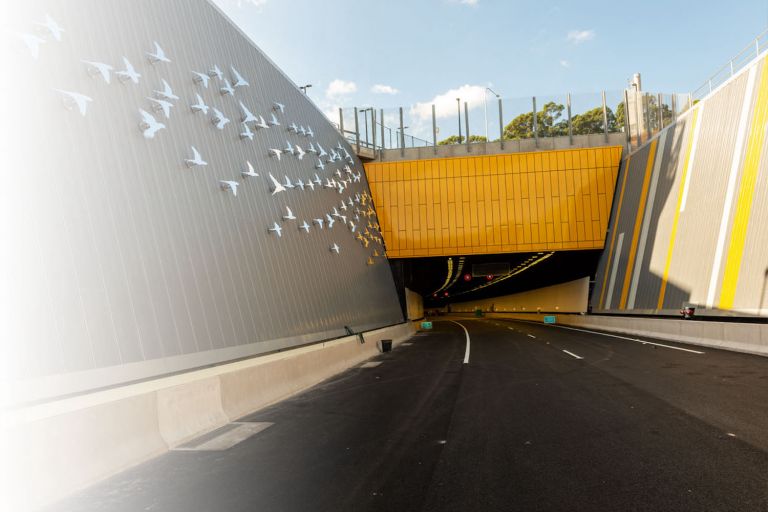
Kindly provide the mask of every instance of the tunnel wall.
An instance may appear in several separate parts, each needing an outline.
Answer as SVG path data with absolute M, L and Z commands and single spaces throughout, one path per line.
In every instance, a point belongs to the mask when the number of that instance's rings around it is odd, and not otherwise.
M 651 314 L 676 314 L 683 305 L 694 305 L 698 315 L 767 315 L 768 308 L 768 146 L 765 142 L 768 123 L 768 64 L 763 54 L 642 147 L 624 159 L 618 177 L 606 247 L 599 264 L 594 291 L 590 299 L 593 312 Z
M 589 289 L 589 276 L 573 281 L 514 294 L 475 301 L 471 301 L 451 304 L 449 309 L 453 312 L 472 312 L 479 308 L 487 312 L 538 312 L 582 313 L 587 311 Z
M 203 0 L 134 1 L 104 0 L 45 0 L 19 4 L 3 20 L 3 57 L 18 78 L 6 82 L 11 122 L 3 128 L 3 186 L 0 192 L 0 234 L 13 250 L 0 253 L 3 274 L 0 289 L 0 374 L 17 399 L 33 400 L 146 378 L 301 345 L 346 334 L 348 325 L 355 333 L 404 321 L 388 263 L 373 252 L 383 253 L 372 226 L 364 244 L 356 235 L 377 218 L 365 202 L 369 191 L 364 171 L 359 182 L 350 181 L 343 192 L 333 188 L 291 189 L 273 195 L 270 173 L 278 179 L 307 182 L 317 173 L 323 183 L 348 165 L 355 174 L 364 169 L 352 150 L 316 106 L 261 51 L 212 4 Z M 308 151 L 309 142 L 353 156 L 316 169 L 317 155 L 268 157 L 268 148 L 286 148 L 287 141 Z M 245 138 L 240 104 L 269 121 L 274 113 L 280 125 L 258 129 L 250 122 L 253 139 Z M 163 88 L 166 79 L 176 97 L 168 119 L 147 99 Z M 332 230 L 313 223 L 342 205 L 352 200 L 346 215 L 362 229 L 354 231 L 337 216 Z M 167 126 L 150 139 L 142 136 L 140 108 Z M 231 121 L 219 129 L 214 125 L 212 109 L 206 114 L 190 109 L 197 95 Z M 65 30 L 59 42 L 37 25 L 49 13 Z M 83 94 L 90 98 L 84 116 L 55 89 Z M 35 59 L 17 33 L 31 33 L 46 40 Z M 124 69 L 124 55 L 141 75 L 138 84 L 118 79 L 114 72 Z M 211 78 L 207 88 L 195 80 L 192 71 L 208 72 L 216 64 L 223 73 L 222 79 Z M 104 62 L 114 67 L 109 84 L 82 61 Z M 232 66 L 250 83 L 227 94 L 219 90 L 236 80 Z M 172 62 L 149 62 L 156 40 Z M 208 165 L 188 168 L 184 159 L 191 159 L 194 145 Z M 314 136 L 304 136 L 287 129 L 292 122 L 313 129 Z M 220 179 L 238 182 L 237 195 L 221 188 Z M 276 221 L 283 226 L 281 238 L 267 230 Z M 249 161 L 260 177 L 242 177 Z M 303 219 L 312 225 L 308 233 L 298 229 Z M 297 220 L 284 220 L 290 206 Z M 273 102 L 285 104 L 283 113 Z

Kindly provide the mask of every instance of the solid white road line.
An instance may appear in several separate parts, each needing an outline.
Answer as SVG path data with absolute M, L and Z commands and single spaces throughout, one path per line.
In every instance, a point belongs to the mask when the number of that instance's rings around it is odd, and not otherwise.
M 553 325 L 553 327 L 589 333 L 626 340 L 638 342 L 642 344 L 646 344 L 692 353 L 701 355 L 705 353 L 705 352 L 679 347 L 658 343 L 642 340 L 640 339 L 594 331 L 585 329 L 582 329 L 560 325 Z
M 527 334 L 527 336 L 535 339 L 537 337 L 531 334 Z
M 449 321 L 458 325 L 464 330 L 466 337 L 466 346 L 464 359 L 463 363 L 468 365 L 470 354 L 470 336 L 466 327 L 460 323 L 452 320 Z
M 563 349 L 562 351 L 567 354 L 571 356 L 576 359 L 583 359 L 583 357 L 577 355 L 567 350 Z

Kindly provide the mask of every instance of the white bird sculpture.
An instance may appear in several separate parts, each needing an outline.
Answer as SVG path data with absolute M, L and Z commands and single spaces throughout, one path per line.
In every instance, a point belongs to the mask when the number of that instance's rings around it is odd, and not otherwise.
M 62 95 L 66 106 L 70 109 L 76 106 L 82 116 L 86 115 L 88 103 L 93 102 L 92 98 L 79 93 L 57 89 L 53 89 Z
M 232 66 L 231 65 L 230 69 L 233 75 L 235 82 L 233 85 L 234 88 L 249 86 L 249 84 L 236 69 Z
M 332 211 L 332 215 L 335 217 L 339 217 L 340 215 L 340 214 L 337 208 L 334 206 Z
M 241 123 L 243 127 L 243 131 L 239 134 L 241 139 L 247 138 L 252 141 L 254 137 L 254 133 L 252 132 L 247 124 L 243 122 L 244 123 Z
M 273 102 L 273 109 L 277 111 L 278 109 L 283 115 L 285 112 L 285 105 L 281 103 L 277 102 Z
M 273 227 L 269 228 L 268 227 L 268 231 L 276 233 L 278 237 L 281 237 L 282 229 L 278 223 L 274 221 Z
M 286 141 L 286 148 L 284 149 L 283 150 L 284 153 L 293 155 L 294 153 L 294 149 L 290 142 L 291 141 Z
M 265 122 L 264 118 L 260 115 L 259 117 L 259 121 L 253 126 L 258 129 L 266 128 L 270 128 L 270 126 Z
M 244 123 L 254 122 L 258 122 L 259 120 L 243 103 L 241 100 L 239 103 L 241 110 L 242 114 L 241 121 Z
M 306 136 L 306 129 L 302 126 L 300 126 L 298 132 L 305 136 Z
M 322 147 L 318 141 L 317 146 L 317 147 L 319 151 L 318 157 L 322 157 L 327 155 L 327 153 Z
M 23 41 L 29 50 L 33 58 L 37 60 L 39 56 L 39 48 L 40 44 L 44 44 L 46 40 L 36 35 L 24 33 L 19 34 L 19 36 Z
M 298 132 L 298 128 L 295 123 L 294 121 L 291 125 L 288 126 L 288 131 L 297 132 Z
M 311 153 L 317 153 L 317 149 L 315 147 L 313 142 L 310 142 L 309 147 L 307 151 Z
M 302 179 L 298 179 L 298 180 L 295 185 L 303 191 L 305 189 L 305 185 Z
M 285 181 L 283 184 L 283 185 L 286 189 L 291 188 L 295 188 L 290 179 L 287 175 L 284 175 L 285 179 Z
M 209 70 L 208 74 L 211 78 L 215 77 L 219 80 L 223 79 L 223 74 L 218 65 L 214 65 L 214 67 Z
M 283 219 L 286 220 L 296 220 L 296 218 L 291 209 L 289 208 L 291 207 L 286 206 L 285 209 L 286 207 L 287 214 L 283 216 Z
M 37 23 L 37 25 L 44 27 L 51 35 L 56 41 L 61 41 L 62 37 L 61 36 L 65 31 L 50 15 L 46 14 L 46 18 L 45 22 L 41 23 Z
M 325 166 L 322 161 L 318 159 L 316 164 L 315 167 L 317 169 L 324 170 L 325 168 Z
M 200 94 L 196 94 L 196 103 L 190 106 L 193 112 L 203 112 L 204 115 L 207 115 L 209 108 L 204 102 Z
M 224 78 L 223 81 L 224 81 L 224 85 L 220 88 L 220 93 L 223 95 L 234 95 L 234 90 L 228 79 Z
M 337 253 L 335 254 L 339 254 L 340 250 L 340 248 L 335 242 L 330 248 L 331 251 Z
M 146 52 L 146 56 L 147 55 L 151 63 L 155 63 L 160 62 L 170 63 L 171 61 L 166 55 L 164 51 L 156 41 L 154 41 L 155 50 L 154 53 Z
M 154 90 L 155 95 L 161 98 L 169 100 L 177 100 L 180 98 L 174 94 L 172 88 L 165 79 L 162 79 L 163 89 L 162 91 Z
M 154 138 L 155 134 L 160 130 L 165 128 L 164 124 L 157 121 L 154 116 L 144 110 L 139 109 L 142 119 L 140 126 L 142 130 L 143 136 L 148 139 Z
M 188 167 L 199 166 L 204 166 L 208 165 L 202 158 L 198 150 L 193 146 L 191 146 L 192 151 L 194 156 L 190 159 L 185 159 L 185 162 Z
M 310 229 L 310 225 L 304 220 L 302 224 L 299 227 L 299 229 L 303 229 L 306 233 L 308 233 Z
M 328 214 L 326 214 L 325 217 L 327 225 L 329 229 L 332 229 L 333 225 L 335 222 L 335 220 Z
M 267 122 L 272 126 L 279 126 L 280 124 L 275 115 L 274 113 L 275 112 L 271 113 L 271 119 Z
M 239 185 L 239 183 L 235 181 L 220 180 L 220 186 L 222 190 L 227 191 L 225 190 L 229 190 L 232 192 L 233 196 L 237 196 L 237 188 Z
M 309 137 L 314 137 L 314 133 L 309 125 L 308 127 L 307 125 L 307 131 L 306 135 Z
M 166 119 L 170 118 L 170 110 L 174 105 L 168 101 L 158 99 L 150 97 L 146 98 L 153 103 L 153 110 L 158 111 L 162 110 Z
M 336 175 L 338 176 L 340 180 L 344 177 L 339 169 L 336 169 L 335 174 Z
M 207 74 L 195 71 L 192 71 L 193 76 L 194 75 L 193 79 L 195 83 L 202 83 L 205 89 L 206 88 L 207 89 L 210 78 L 211 77 Z
M 245 171 L 241 171 L 241 175 L 245 178 L 246 177 L 257 177 L 260 175 L 256 173 L 254 168 L 250 161 L 246 161 L 247 166 L 247 170 Z
M 348 208 L 346 203 L 342 200 L 340 204 L 340 207 L 342 211 L 346 211 Z
M 272 181 L 272 193 L 273 197 L 277 193 L 286 191 L 285 187 L 283 187 L 275 177 L 270 173 L 269 172 L 269 176 L 271 183 Z
M 268 155 L 271 157 L 276 157 L 280 162 L 281 158 L 282 152 L 280 149 L 271 148 L 269 149 L 268 150 Z
M 310 180 L 308 180 L 306 184 L 306 186 L 310 187 L 311 190 L 314 191 L 315 185 L 315 183 Z
M 226 124 L 230 122 L 230 121 L 222 112 L 215 108 L 211 106 L 212 112 L 213 110 L 212 122 L 216 127 L 217 129 L 222 130 Z
M 324 221 L 322 218 L 317 218 L 312 221 L 317 224 L 321 230 L 323 229 L 323 225 Z
M 114 73 L 122 81 L 130 80 L 132 83 L 137 84 L 139 83 L 140 74 L 136 72 L 133 66 L 127 58 L 123 56 L 123 62 L 126 69 Z
M 91 61 L 83 60 L 81 61 L 87 65 L 88 73 L 91 75 L 100 75 L 105 82 L 109 84 L 111 80 L 110 72 L 113 68 L 111 65 L 103 63 Z
M 321 180 L 317 174 L 316 172 L 314 175 L 314 182 L 317 186 L 321 186 L 322 185 L 322 181 Z
M 305 157 L 305 152 L 299 145 L 295 145 L 295 153 L 298 159 L 299 160 L 303 160 L 304 155 Z

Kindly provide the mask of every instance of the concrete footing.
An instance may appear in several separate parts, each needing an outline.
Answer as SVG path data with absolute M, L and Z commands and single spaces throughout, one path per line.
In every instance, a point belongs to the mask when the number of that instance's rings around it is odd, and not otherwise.
M 0 469 L 0 501 L 14 511 L 35 510 L 130 467 L 161 454 L 187 441 L 310 387 L 377 354 L 377 342 L 383 338 L 392 339 L 395 346 L 412 335 L 415 329 L 410 322 L 364 333 L 363 341 L 356 335 L 309 346 L 181 374 L 4 412 L 0 418 L 2 457 Z

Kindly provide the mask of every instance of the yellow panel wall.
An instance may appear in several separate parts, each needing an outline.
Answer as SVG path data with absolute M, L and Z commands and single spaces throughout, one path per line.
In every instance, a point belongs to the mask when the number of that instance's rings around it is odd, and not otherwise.
M 602 249 L 610 213 L 622 146 L 607 147 L 391 162 L 372 162 L 364 165 L 389 257 L 398 258 L 559 250 Z

